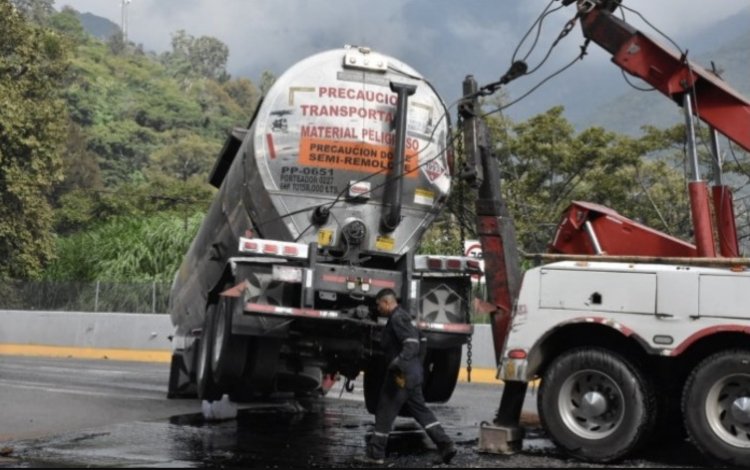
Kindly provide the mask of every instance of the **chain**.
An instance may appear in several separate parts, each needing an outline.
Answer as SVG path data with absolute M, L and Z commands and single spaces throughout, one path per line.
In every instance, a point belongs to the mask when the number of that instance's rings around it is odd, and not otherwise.
M 466 369 L 467 373 L 467 383 L 471 383 L 472 360 L 472 342 L 473 334 L 469 335 L 469 340 L 467 344 L 467 365 Z
M 464 209 L 465 197 L 465 181 L 459 181 L 458 191 L 459 209 L 455 215 L 459 219 L 460 249 L 461 256 L 466 256 L 465 237 L 466 237 L 464 223 L 462 217 Z M 472 357 L 472 333 L 469 337 L 467 345 L 467 365 L 466 369 L 467 373 L 467 382 L 471 383 Z M 463 147 L 460 148 L 462 159 L 465 161 L 465 155 L 463 155 Z M 459 128 L 463 128 L 461 123 L 462 119 L 459 114 Z

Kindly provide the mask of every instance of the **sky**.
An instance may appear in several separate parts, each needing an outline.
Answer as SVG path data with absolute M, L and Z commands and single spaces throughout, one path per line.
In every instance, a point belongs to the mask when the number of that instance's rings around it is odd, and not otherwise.
M 170 49 L 171 34 L 181 29 L 194 36 L 214 36 L 229 46 L 228 71 L 235 77 L 247 77 L 257 83 L 263 70 L 268 70 L 278 75 L 298 61 L 312 54 L 350 44 L 365 45 L 409 64 L 431 81 L 446 102 L 450 103 L 459 96 L 462 81 L 467 74 L 473 74 L 481 84 L 497 80 L 507 69 L 518 43 L 551 1 L 546 0 L 223 0 L 132 0 L 127 5 L 128 39 L 150 51 L 163 52 Z M 718 32 L 710 27 L 750 7 L 748 0 L 624 0 L 626 6 L 639 12 L 661 31 L 687 49 L 700 44 L 681 44 L 681 40 L 701 32 L 709 37 Z M 508 109 L 508 114 L 519 120 L 563 102 L 583 86 L 603 95 L 606 90 L 593 86 L 599 73 L 613 78 L 616 68 L 608 64 L 609 56 L 592 45 L 584 61 L 544 85 L 530 97 Z M 537 73 L 509 85 L 505 91 L 511 99 L 518 97 L 577 56 L 583 38 L 577 26 L 560 43 Z M 544 21 L 538 45 L 528 58 L 530 68 L 538 64 L 567 21 L 575 15 L 574 5 L 549 14 Z M 122 0 L 56 0 L 56 8 L 68 5 L 83 13 L 89 12 L 121 24 Z M 633 12 L 626 12 L 626 20 L 637 27 L 649 29 Z M 519 50 L 523 56 L 532 44 L 528 39 Z M 553 1 L 552 8 L 561 6 L 560 1 Z

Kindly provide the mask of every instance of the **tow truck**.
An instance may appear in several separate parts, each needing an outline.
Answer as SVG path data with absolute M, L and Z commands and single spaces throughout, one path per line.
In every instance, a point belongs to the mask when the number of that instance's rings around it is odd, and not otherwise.
M 480 107 L 480 98 L 525 73 L 526 65 L 517 61 L 498 82 L 480 88 L 472 76 L 465 78 L 460 108 L 466 157 L 464 177 L 476 185 L 476 229 L 482 248 L 498 376 L 505 384 L 495 418 L 480 425 L 479 452 L 510 453 L 519 451 L 525 434 L 519 419 L 529 383 L 539 379 L 537 403 L 541 425 L 552 440 L 569 455 L 582 460 L 603 463 L 624 458 L 651 441 L 655 435 L 679 435 L 682 431 L 705 456 L 724 465 L 750 467 L 750 259 L 740 257 L 731 190 L 721 179 L 719 132 L 744 150 L 750 152 L 750 102 L 714 74 L 614 16 L 621 0 L 563 0 L 563 5 L 575 5 L 585 40 L 601 46 L 624 71 L 645 81 L 684 109 L 691 177 L 688 184 L 695 241 L 691 244 L 643 225 L 601 205 L 575 200 L 564 214 L 548 253 L 535 255 L 543 264 L 521 273 L 514 225 L 499 188 L 500 173 Z M 710 126 L 714 180 L 711 189 L 701 176 L 696 140 L 696 118 Z

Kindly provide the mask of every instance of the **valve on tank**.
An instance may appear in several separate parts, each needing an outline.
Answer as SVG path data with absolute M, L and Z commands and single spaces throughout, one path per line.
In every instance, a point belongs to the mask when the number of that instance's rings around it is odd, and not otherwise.
M 364 240 L 367 233 L 367 228 L 363 221 L 356 219 L 345 224 L 342 230 L 342 235 L 349 248 L 360 246 Z

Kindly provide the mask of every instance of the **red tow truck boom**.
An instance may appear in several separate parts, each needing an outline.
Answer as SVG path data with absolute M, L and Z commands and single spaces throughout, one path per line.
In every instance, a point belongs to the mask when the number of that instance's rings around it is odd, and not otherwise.
M 686 121 L 691 135 L 691 167 L 694 173 L 689 189 L 698 256 L 712 257 L 716 255 L 708 201 L 708 189 L 706 183 L 700 180 L 697 164 L 692 117 L 696 116 L 708 124 L 711 129 L 715 165 L 719 163 L 717 130 L 745 150 L 750 152 L 750 102 L 724 82 L 714 73 L 688 60 L 687 54 L 678 53 L 650 38 L 613 14 L 614 9 L 621 4 L 620 0 L 595 1 L 586 0 L 577 2 L 584 36 L 612 54 L 612 62 L 626 72 L 646 82 L 685 109 Z M 731 189 L 716 180 L 712 190 L 717 219 L 716 227 L 719 238 L 719 253 L 726 257 L 737 257 L 739 250 L 737 240 Z

